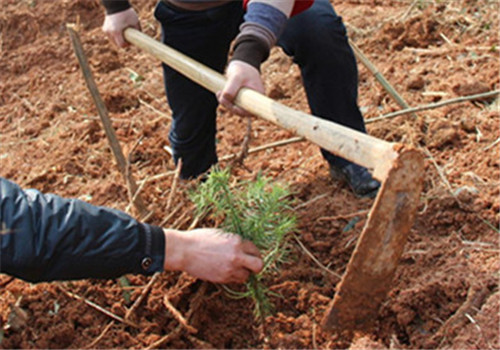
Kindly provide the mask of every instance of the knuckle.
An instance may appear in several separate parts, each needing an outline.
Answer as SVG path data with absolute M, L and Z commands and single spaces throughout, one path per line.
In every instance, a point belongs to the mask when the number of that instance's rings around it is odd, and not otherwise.
M 236 251 L 235 249 L 229 256 L 229 261 L 231 264 L 232 265 L 236 264 L 239 260 L 239 256 Z

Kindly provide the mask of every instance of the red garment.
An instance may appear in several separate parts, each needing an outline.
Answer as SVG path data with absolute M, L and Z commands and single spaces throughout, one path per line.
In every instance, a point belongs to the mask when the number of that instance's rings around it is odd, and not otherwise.
M 306 10 L 310 7 L 311 7 L 314 1 L 315 0 L 295 0 L 295 3 L 290 16 L 291 17 L 300 13 Z M 247 5 L 247 3 L 251 0 L 244 0 L 244 9 L 246 9 Z

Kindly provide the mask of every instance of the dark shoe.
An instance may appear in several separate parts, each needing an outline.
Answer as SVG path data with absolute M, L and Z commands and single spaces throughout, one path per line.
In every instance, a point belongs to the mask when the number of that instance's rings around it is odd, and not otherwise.
M 330 171 L 331 177 L 336 180 L 340 180 L 346 182 L 357 196 L 371 198 L 375 197 L 380 186 L 380 182 L 379 182 L 373 178 L 366 168 L 353 163 L 351 163 L 341 168 L 330 165 Z

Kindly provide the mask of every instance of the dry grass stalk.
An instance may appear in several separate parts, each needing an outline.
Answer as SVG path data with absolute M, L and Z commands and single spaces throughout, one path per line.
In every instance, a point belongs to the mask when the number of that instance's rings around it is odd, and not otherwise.
M 460 202 L 454 193 L 451 185 L 444 174 L 444 173 L 441 168 L 437 163 L 437 162 L 434 157 L 431 153 L 427 148 L 423 148 L 423 149 L 433 164 L 437 171 L 439 176 L 449 191 L 456 200 L 461 204 Z
M 140 216 L 140 221 L 145 222 L 147 223 L 152 216 L 154 215 L 154 211 L 152 210 L 150 211 L 145 215 L 141 217 Z
M 139 296 L 130 309 L 126 312 L 125 319 L 129 320 L 131 316 L 139 306 L 146 297 L 152 288 L 154 284 L 158 279 L 161 273 L 157 272 L 152 276 L 152 277 L 148 283 L 141 292 L 140 296 Z
M 342 219 L 347 219 L 362 215 L 364 215 L 368 214 L 370 210 L 362 210 L 354 213 L 346 214 L 345 214 L 329 217 L 321 217 L 316 220 L 318 221 L 334 221 Z
M 178 162 L 176 169 L 170 192 L 165 211 L 167 212 L 170 210 L 174 197 L 176 193 L 178 182 L 179 179 L 182 166 L 182 159 L 179 159 Z
M 161 180 L 170 176 L 175 175 L 175 169 L 174 171 L 170 171 L 152 176 L 149 177 L 143 180 L 139 181 L 140 184 L 145 183 L 153 182 L 154 181 Z
M 172 148 L 166 145 L 163 148 L 164 151 L 168 153 L 172 158 L 173 156 L 173 152 Z
M 358 46 L 353 42 L 349 39 L 349 43 L 352 48 L 355 55 L 372 74 L 375 78 L 390 95 L 401 107 L 406 109 L 410 108 L 406 101 L 403 98 L 396 90 L 388 81 L 376 67 L 364 54 Z M 416 117 L 416 115 L 413 116 Z
M 139 328 L 140 327 L 136 324 L 119 316 L 118 316 L 93 302 L 87 299 L 76 294 L 72 293 L 68 291 L 60 285 L 57 286 L 68 296 L 74 299 L 82 301 L 89 306 L 96 310 L 113 319 L 117 321 L 125 324 L 128 326 L 135 328 Z
M 161 117 L 166 119 L 170 121 L 172 120 L 172 117 L 169 115 L 157 109 L 150 104 L 143 100 L 139 98 L 139 101 L 140 103 L 148 108 L 153 111 Z
M 187 335 L 187 338 L 200 349 L 216 349 L 216 347 L 208 342 L 200 339 L 191 335 Z
M 181 336 L 181 332 L 183 329 L 180 325 L 175 328 L 175 329 L 147 347 L 146 346 L 145 350 L 159 349 L 160 348 L 168 342 L 179 338 Z
M 497 97 L 500 95 L 500 90 L 495 90 L 495 91 L 460 97 L 426 105 L 418 107 L 398 111 L 384 115 L 384 116 L 367 119 L 365 122 L 367 124 L 375 122 L 382 120 L 393 118 L 399 116 L 421 111 L 439 108 L 447 105 L 475 100 Z
M 320 268 L 336 278 L 340 280 L 342 276 L 329 269 L 320 262 L 305 246 L 300 240 L 295 233 L 294 235 L 293 235 L 298 244 L 306 254 L 308 256 L 317 264 Z
M 247 126 L 245 135 L 242 143 L 241 148 L 237 155 L 234 159 L 233 161 L 233 165 L 236 164 L 242 165 L 244 160 L 247 156 L 249 153 L 249 144 L 251 137 L 252 126 L 251 125 L 251 118 L 247 116 Z
M 316 338 L 317 336 L 317 324 L 314 322 L 312 326 L 312 343 L 313 349 L 318 349 L 318 346 Z
M 189 320 L 195 312 L 200 306 L 207 289 L 207 283 L 203 281 L 201 285 L 191 300 L 191 304 L 190 308 L 186 314 L 186 319 Z M 155 349 L 159 348 L 163 346 L 168 342 L 172 341 L 179 338 L 181 336 L 184 329 L 180 324 L 175 329 L 147 347 L 146 350 L 151 349 Z
M 500 143 L 500 136 L 498 139 L 488 146 L 482 149 L 484 150 L 485 150 L 485 151 L 490 149 L 494 147 L 498 144 Z
M 163 227 L 169 222 L 171 218 L 177 214 L 180 209 L 184 206 L 184 203 L 180 202 L 164 219 L 160 224 L 160 225 L 158 226 Z
M 306 140 L 302 137 L 295 137 L 291 138 L 275 142 L 264 145 L 258 147 L 252 148 L 248 150 L 248 154 L 250 154 L 263 151 L 272 148 L 288 145 L 293 143 L 305 141 Z M 230 154 L 220 158 L 220 161 L 225 161 L 233 159 L 237 157 L 239 155 L 235 154 Z
M 140 193 L 144 187 L 146 183 L 147 182 L 142 182 L 137 189 L 135 193 L 131 196 L 129 196 L 130 200 L 130 202 L 129 206 L 132 205 L 133 205 L 133 203 L 137 201 L 137 199 L 140 194 Z M 129 188 L 129 194 L 130 192 L 130 186 Z
M 132 175 L 127 173 L 127 163 L 121 147 L 109 117 L 107 108 L 100 94 L 94 79 L 78 33 L 77 25 L 68 24 L 67 29 L 71 39 L 75 53 L 77 57 L 85 79 L 87 87 L 93 99 L 97 109 L 112 151 L 115 157 L 118 167 L 128 186 L 130 193 L 136 193 L 137 189 L 137 185 Z M 134 204 L 141 216 L 147 215 L 146 205 L 140 196 L 138 196 Z
M 425 153 L 429 158 L 435 167 L 442 181 L 445 185 L 448 191 L 462 210 L 468 210 L 464 206 L 463 202 L 459 198 L 444 174 L 444 173 L 437 163 L 435 159 L 428 149 L 424 148 Z M 498 228 L 494 226 L 486 220 L 480 216 L 477 212 L 473 212 L 472 214 L 481 221 L 492 230 L 497 233 L 499 232 Z
M 192 215 L 190 216 L 187 212 L 187 214 L 182 216 L 182 220 L 177 220 L 174 227 L 178 229 L 181 229 L 187 225 L 189 221 L 192 217 Z
M 127 191 L 129 199 L 130 204 L 126 207 L 126 212 L 129 212 L 131 207 L 136 203 L 144 186 L 145 183 L 142 184 L 137 188 L 133 191 L 134 186 L 130 180 L 132 175 L 131 168 L 132 158 L 131 160 L 133 154 L 140 143 L 144 137 L 141 136 L 136 142 L 131 149 L 128 154 L 126 163 L 125 168 L 125 179 L 127 179 Z M 145 212 L 140 214 L 145 216 Z M 138 201 L 142 202 L 142 198 Z
M 115 321 L 110 321 L 106 326 L 103 331 L 99 334 L 99 336 L 94 339 L 91 343 L 84 347 L 86 349 L 94 349 L 96 345 L 100 342 L 111 328 L 114 325 Z
M 188 230 L 192 230 L 197 226 L 199 222 L 202 218 L 202 216 L 198 215 L 197 215 L 192 222 L 188 228 Z
M 408 8 L 401 17 L 400 19 L 399 17 L 399 21 L 402 22 L 409 16 L 417 4 L 420 0 L 414 0 Z
M 451 336 L 452 340 L 455 334 L 451 334 L 457 332 L 465 326 L 468 318 L 470 322 L 475 323 L 471 316 L 475 314 L 481 307 L 492 292 L 487 286 L 477 283 L 470 286 L 468 291 L 466 300 L 449 319 L 444 322 L 438 330 L 432 337 L 429 344 L 431 348 L 441 340 L 441 343 Z
M 193 209 L 193 206 L 190 206 L 192 207 L 188 210 L 185 210 L 174 222 L 171 226 L 171 227 L 175 229 L 179 229 L 189 217 Z
M 298 205 L 294 208 L 292 208 L 296 211 L 313 203 L 329 195 L 328 193 L 324 193 L 324 194 L 319 195 L 315 197 L 310 200 L 300 204 L 301 205 Z
M 184 318 L 180 311 L 177 310 L 170 302 L 168 298 L 168 295 L 165 295 L 163 299 L 163 303 L 164 305 L 167 309 L 180 324 L 182 327 L 186 329 L 189 333 L 195 334 L 199 331 L 198 330 L 192 326 L 188 324 L 187 320 Z

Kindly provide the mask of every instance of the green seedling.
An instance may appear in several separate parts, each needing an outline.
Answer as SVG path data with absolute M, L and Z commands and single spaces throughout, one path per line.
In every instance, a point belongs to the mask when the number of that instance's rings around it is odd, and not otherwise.
M 144 76 L 143 76 L 131 69 L 127 68 L 127 69 L 129 72 L 129 76 L 130 80 L 136 84 L 138 84 L 145 80 Z
M 265 277 L 279 268 L 279 263 L 284 261 L 287 250 L 288 233 L 292 232 L 296 225 L 296 218 L 291 209 L 290 191 L 286 188 L 272 183 L 260 174 L 255 181 L 242 182 L 230 185 L 230 169 L 221 170 L 214 167 L 206 181 L 199 185 L 196 192 L 191 193 L 191 198 L 197 207 L 198 215 L 210 216 L 217 222 L 221 222 L 221 228 L 227 231 L 235 233 L 255 244 L 261 252 L 264 262 L 264 269 L 258 274 L 251 275 L 246 285 L 246 290 L 242 292 L 231 290 L 226 288 L 231 296 L 238 298 L 251 297 L 255 303 L 255 316 L 264 324 L 264 319 L 272 312 L 272 304 L 269 299 L 270 291 L 264 284 Z

